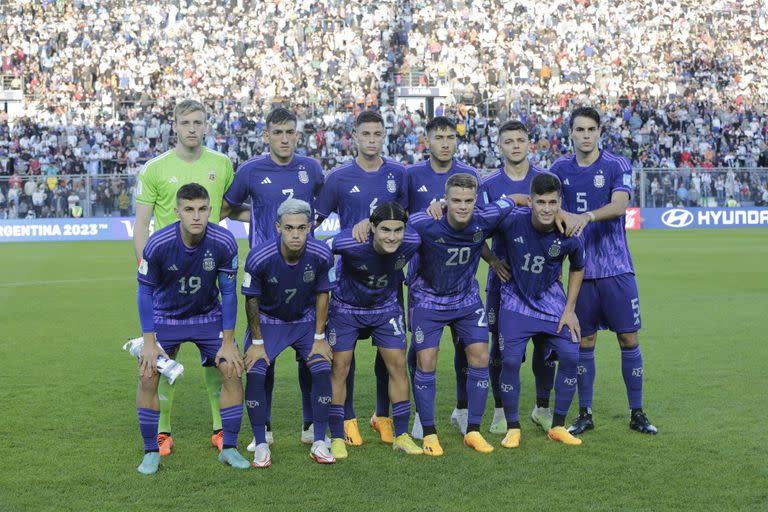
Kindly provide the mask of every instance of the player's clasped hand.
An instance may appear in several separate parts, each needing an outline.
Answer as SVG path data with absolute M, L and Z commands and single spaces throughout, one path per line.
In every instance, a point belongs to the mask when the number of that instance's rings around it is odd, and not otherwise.
M 504 283 L 508 282 L 511 277 L 511 269 L 508 263 L 501 259 L 497 259 L 490 263 L 491 268 L 499 279 Z
M 566 235 L 571 236 L 577 236 L 581 235 L 587 225 L 591 221 L 590 217 L 586 214 L 582 214 L 578 215 L 569 215 L 566 217 L 571 219 L 571 223 L 567 222 Z
M 234 343 L 228 343 L 224 342 L 215 357 L 216 364 L 222 368 L 225 375 L 229 378 L 237 377 L 241 375 L 244 368 L 242 358 Z M 222 367 L 222 362 L 224 363 Z
M 267 356 L 263 345 L 256 345 L 254 344 L 249 347 L 245 354 L 244 360 L 246 372 L 250 370 L 257 361 L 261 359 L 265 360 L 268 365 L 270 364 L 270 360 Z
M 430 204 L 427 210 L 427 214 L 431 217 L 436 220 L 441 220 L 444 214 L 443 211 L 445 208 L 445 202 L 441 200 L 442 201 L 436 201 Z
M 319 355 L 328 362 L 331 363 L 333 358 L 331 347 L 325 339 L 315 340 L 313 344 L 312 349 L 309 355 L 308 359 L 311 359 L 313 355 Z
M 352 235 L 357 242 L 362 243 L 367 242 L 370 231 L 370 223 L 369 219 L 364 219 L 353 226 Z
M 146 378 L 150 378 L 157 373 L 157 358 L 160 356 L 168 357 L 164 350 L 155 342 L 149 343 L 146 340 L 142 348 L 139 360 L 139 371 L 140 377 Z
M 579 343 L 581 338 L 579 321 L 575 313 L 575 311 L 566 309 L 563 313 L 559 322 L 557 332 L 560 333 L 563 327 L 566 326 L 570 329 L 572 342 L 575 343 Z

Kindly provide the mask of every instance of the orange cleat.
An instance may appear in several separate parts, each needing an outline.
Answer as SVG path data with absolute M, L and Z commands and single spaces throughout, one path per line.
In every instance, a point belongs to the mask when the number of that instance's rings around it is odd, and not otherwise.
M 159 448 L 159 452 L 160 456 L 164 457 L 170 455 L 174 443 L 172 438 L 170 434 L 160 433 L 157 437 Z
M 211 444 L 217 448 L 219 452 L 221 452 L 223 448 L 223 431 L 220 430 L 212 435 L 211 438 Z

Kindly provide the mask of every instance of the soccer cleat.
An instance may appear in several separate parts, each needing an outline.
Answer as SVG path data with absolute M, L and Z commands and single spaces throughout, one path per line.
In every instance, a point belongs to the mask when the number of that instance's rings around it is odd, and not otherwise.
M 411 436 L 407 433 L 403 433 L 393 440 L 392 447 L 393 445 L 393 450 L 399 450 L 404 452 L 409 455 L 418 455 L 423 454 L 423 450 L 415 443 Z
M 224 448 L 218 456 L 218 462 L 225 464 L 237 469 L 246 469 L 250 468 L 251 464 L 238 452 L 236 448 Z
M 422 446 L 423 454 L 431 456 L 442 456 L 444 452 L 439 442 L 439 440 L 436 434 L 431 434 L 424 437 Z
M 346 420 L 344 422 L 345 442 L 350 445 L 355 446 L 359 446 L 363 444 L 363 440 L 359 431 L 357 420 L 355 417 L 354 419 Z
M 344 459 L 348 457 L 347 449 L 345 440 L 340 438 L 334 438 L 331 442 L 330 451 L 336 460 Z
M 534 423 L 538 425 L 547 433 L 552 427 L 553 417 L 550 408 L 540 407 L 535 406 L 531 414 L 531 418 Z
M 147 452 L 144 456 L 142 462 L 138 467 L 137 471 L 145 475 L 151 475 L 156 473 L 159 467 L 160 459 L 160 454 L 157 452 Z
M 173 440 L 170 434 L 160 433 L 157 437 L 159 448 L 159 456 L 164 457 L 170 455 L 174 444 Z
M 594 425 L 591 413 L 580 413 L 578 417 L 568 429 L 567 428 L 568 432 L 575 436 L 577 436 L 583 433 L 588 430 L 594 429 Z
M 506 435 L 501 443 L 502 447 L 507 448 L 518 448 L 520 444 L 521 436 L 521 429 L 512 428 L 514 429 L 508 429 Z
M 310 444 L 314 443 L 314 424 L 310 424 L 309 428 L 305 430 L 302 430 L 301 437 L 301 442 L 304 444 Z
M 255 468 L 267 468 L 271 466 L 271 452 L 268 443 L 261 443 L 256 445 L 254 451 L 254 456 L 253 463 L 250 465 Z
M 630 428 L 639 432 L 654 435 L 658 433 L 658 429 L 650 423 L 645 414 L 642 410 L 638 410 L 632 414 L 630 422 Z
M 502 408 L 494 408 L 494 414 L 493 419 L 491 425 L 489 429 L 490 433 L 497 434 L 505 434 L 507 430 L 507 424 L 505 416 Z
M 314 441 L 310 450 L 310 457 L 320 464 L 332 464 L 336 462 L 336 459 L 326 445 L 324 441 Z
M 267 430 L 265 433 L 265 436 L 267 444 L 271 446 L 274 442 L 272 431 Z M 252 440 L 247 447 L 247 451 L 251 452 L 255 452 L 256 446 L 255 438 L 252 438 Z M 303 443 L 303 438 L 302 441 Z
M 266 441 L 270 446 L 275 443 L 274 442 L 273 432 L 270 430 L 266 430 L 265 435 Z
M 381 441 L 388 444 L 392 444 L 394 440 L 394 435 L 393 420 L 389 417 L 380 417 L 373 415 L 370 420 L 371 427 L 380 434 Z
M 218 431 L 211 436 L 211 444 L 217 448 L 219 452 L 221 452 L 223 448 L 223 431 Z
M 468 419 L 468 409 L 457 409 L 455 408 L 452 413 L 450 419 L 451 423 L 462 435 L 466 434 Z
M 574 445 L 574 446 L 582 444 L 582 440 L 574 436 L 566 429 L 562 426 L 558 426 L 548 430 L 548 435 L 549 439 L 568 445 Z
M 420 419 L 418 412 L 414 416 L 413 428 L 412 426 L 411 436 L 415 439 L 423 439 L 424 435 L 423 434 L 423 428 L 421 424 Z
M 490 453 L 494 451 L 493 446 L 488 443 L 483 437 L 479 431 L 468 432 L 464 437 L 464 444 L 478 452 L 483 453 Z

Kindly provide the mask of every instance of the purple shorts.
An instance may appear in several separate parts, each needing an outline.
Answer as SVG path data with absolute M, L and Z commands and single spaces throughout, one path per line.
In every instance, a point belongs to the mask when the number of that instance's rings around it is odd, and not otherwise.
M 450 326 L 455 334 L 455 339 L 459 339 L 461 344 L 465 346 L 476 343 L 488 343 L 488 325 L 486 321 L 485 309 L 480 301 L 473 305 L 458 309 L 448 310 L 436 310 L 418 307 L 412 308 L 411 313 L 410 329 L 412 334 L 412 345 L 417 352 L 426 348 L 438 348 L 444 326 Z
M 354 350 L 357 340 L 370 337 L 374 346 L 386 349 L 397 349 L 404 350 L 406 346 L 405 328 L 402 308 L 385 313 L 370 314 L 350 313 L 334 311 L 330 312 L 326 328 L 327 339 L 334 352 L 340 352 Z
M 314 341 L 315 325 L 314 321 L 309 322 L 278 324 L 273 324 L 261 323 L 261 331 L 264 341 L 264 346 L 266 354 L 272 365 L 280 353 L 288 347 L 293 347 L 296 352 L 297 356 L 306 361 L 309 357 Z M 246 352 L 252 343 L 252 337 L 249 327 L 245 335 L 244 349 Z
M 209 367 L 216 366 L 215 361 L 215 357 L 222 345 L 222 339 L 197 340 L 183 341 L 178 340 L 164 341 L 158 339 L 159 343 L 165 352 L 173 359 L 181 344 L 187 342 L 195 344 L 200 353 L 202 367 Z
M 582 336 L 591 336 L 599 330 L 608 329 L 616 333 L 626 333 L 637 332 L 641 327 L 640 309 L 637 284 L 634 274 L 627 273 L 605 278 L 584 280 L 578 297 L 575 311 L 580 323 Z
M 500 316 L 498 346 L 503 360 L 509 359 L 514 360 L 521 360 L 525 353 L 528 340 L 533 337 L 535 343 L 544 343 L 546 349 L 557 353 L 558 359 L 562 362 L 572 363 L 575 367 L 578 357 L 579 343 L 574 343 L 571 338 L 571 330 L 565 325 L 559 334 L 557 331 L 558 323 L 534 318 L 505 309 Z

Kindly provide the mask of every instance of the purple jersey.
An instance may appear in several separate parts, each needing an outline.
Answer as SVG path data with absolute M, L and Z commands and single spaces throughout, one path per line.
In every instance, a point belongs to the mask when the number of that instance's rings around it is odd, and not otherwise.
M 530 195 L 530 182 L 535 175 L 543 172 L 543 170 L 531 165 L 525 177 L 521 180 L 512 180 L 506 173 L 503 167 L 487 176 L 483 181 L 483 192 L 485 196 L 484 201 L 488 203 L 495 201 L 502 197 L 506 197 L 516 194 L 521 194 Z M 499 258 L 504 259 L 504 252 L 503 241 L 498 234 L 493 236 L 491 247 L 493 253 Z M 495 274 L 492 269 L 489 268 L 487 279 L 486 292 L 500 289 L 501 282 Z
M 428 159 L 408 167 L 406 171 L 408 186 L 408 210 L 412 213 L 424 210 L 433 202 L 444 197 L 445 193 L 445 184 L 449 176 L 458 173 L 467 173 L 477 178 L 479 187 L 481 182 L 480 176 L 476 169 L 454 158 L 451 168 L 447 172 L 438 173 L 433 170 L 430 160 Z M 481 190 L 478 194 L 479 203 L 484 204 L 488 202 L 480 199 L 484 197 Z
M 250 159 L 241 165 L 234 177 L 234 181 L 223 197 L 229 204 L 239 205 L 249 201 L 251 213 L 249 242 L 251 248 L 275 236 L 275 224 L 277 220 L 277 209 L 282 202 L 290 198 L 296 198 L 307 202 L 312 207 L 323 183 L 323 172 L 318 162 L 312 158 L 296 155 L 288 165 L 277 165 L 268 154 Z
M 233 235 L 227 230 L 213 223 L 208 224 L 202 241 L 193 248 L 187 247 L 182 241 L 179 221 L 152 234 L 145 247 L 137 275 L 138 281 L 155 288 L 153 299 L 154 322 L 159 331 L 164 326 L 183 326 L 207 324 L 212 334 L 209 339 L 217 339 L 221 330 L 222 314 L 217 280 L 220 272 L 226 273 L 231 279 L 235 278 L 238 266 L 237 245 Z
M 380 313 L 402 308 L 399 299 L 403 278 L 403 268 L 414 255 L 421 244 L 421 239 L 415 231 L 407 228 L 401 245 L 395 253 L 383 255 L 376 252 L 373 246 L 373 235 L 364 243 L 359 243 L 353 238 L 351 229 L 344 230 L 327 241 L 333 252 L 341 256 L 336 277 L 336 286 L 331 301 L 335 310 L 346 313 Z
M 504 219 L 499 227 L 503 244 L 505 257 L 511 268 L 512 278 L 501 286 L 501 308 L 542 320 L 558 322 L 563 312 L 566 302 L 566 298 L 561 281 L 563 259 L 568 255 L 573 270 L 584 268 L 585 261 L 583 242 L 580 237 L 566 237 L 557 231 L 541 232 L 535 229 L 532 223 L 532 211 L 527 208 L 521 208 Z
M 316 294 L 333 289 L 327 274 L 333 265 L 333 257 L 326 244 L 311 238 L 307 239 L 306 248 L 296 264 L 288 264 L 280 251 L 280 237 L 263 243 L 251 249 L 246 261 L 242 289 L 242 295 L 258 297 L 262 323 L 272 323 L 276 324 L 314 321 L 315 315 Z
M 387 158 L 383 158 L 383 164 L 376 172 L 366 172 L 353 160 L 330 171 L 315 204 L 317 214 L 326 218 L 334 211 L 338 213 L 341 229 L 351 228 L 360 221 L 369 217 L 376 207 L 386 202 L 397 201 L 404 209 L 408 207 L 407 185 L 404 166 Z
M 409 280 L 411 307 L 433 308 L 439 310 L 456 309 L 480 302 L 478 283 L 475 277 L 485 240 L 496 228 L 505 216 L 516 209 L 508 199 L 502 199 L 482 209 L 476 207 L 469 223 L 464 229 L 457 231 L 448 224 L 446 215 L 439 222 L 422 212 L 411 215 L 408 223 L 421 236 L 422 242 L 417 258 L 424 263 L 419 265 L 415 275 Z
M 599 158 L 589 167 L 580 167 L 577 162 L 575 156 L 561 158 L 552 165 L 550 171 L 558 176 L 562 183 L 563 191 L 563 208 L 570 212 L 580 213 L 601 208 L 610 203 L 613 192 L 622 191 L 631 194 L 632 182 L 632 170 L 628 161 L 607 151 L 600 151 Z M 595 279 L 613 276 L 625 273 L 634 273 L 634 268 L 627 244 L 625 228 L 625 215 L 614 219 L 589 223 L 584 232 L 584 240 L 587 257 L 585 273 L 585 279 Z

